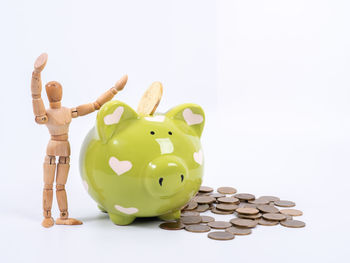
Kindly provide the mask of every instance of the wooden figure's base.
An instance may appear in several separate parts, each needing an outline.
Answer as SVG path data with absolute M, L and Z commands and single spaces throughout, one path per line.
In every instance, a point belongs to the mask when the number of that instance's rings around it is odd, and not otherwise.
M 71 218 L 64 218 L 66 219 L 61 218 L 57 218 L 56 220 L 56 224 L 59 225 L 82 225 L 83 223 L 83 222 L 77 219 Z
M 54 225 L 54 221 L 52 217 L 50 218 L 44 218 L 41 224 L 43 227 L 48 228 L 53 226 Z

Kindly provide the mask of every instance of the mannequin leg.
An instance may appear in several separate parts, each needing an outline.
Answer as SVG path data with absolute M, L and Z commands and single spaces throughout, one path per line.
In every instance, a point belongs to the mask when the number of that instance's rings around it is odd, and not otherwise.
M 44 219 L 42 222 L 42 226 L 47 228 L 52 226 L 54 225 L 54 221 L 51 215 L 52 202 L 53 198 L 53 185 L 56 167 L 55 160 L 56 160 L 55 156 L 51 156 L 47 155 L 45 158 L 43 166 L 43 177 L 44 181 L 43 198 L 43 213 Z
M 61 217 L 56 220 L 56 224 L 63 225 L 79 225 L 83 223 L 79 220 L 72 218 L 68 218 L 68 211 L 67 196 L 65 188 L 65 186 L 68 176 L 69 169 L 70 165 L 69 166 L 70 157 L 61 156 L 60 155 L 59 160 L 57 167 L 56 188 L 56 195 L 57 201 L 60 211 L 60 216 Z

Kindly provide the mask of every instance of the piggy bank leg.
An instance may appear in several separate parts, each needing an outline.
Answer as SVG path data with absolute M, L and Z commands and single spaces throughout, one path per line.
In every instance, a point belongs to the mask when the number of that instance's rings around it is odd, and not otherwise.
M 65 186 L 67 179 L 70 165 L 69 164 L 69 157 L 65 157 L 61 156 L 59 158 L 59 162 L 57 166 L 56 188 L 56 193 L 57 201 L 60 211 L 60 218 L 56 219 L 56 224 L 61 225 L 81 225 L 82 223 L 81 221 L 73 218 L 68 218 L 68 210 L 67 197 L 66 193 Z
M 181 212 L 182 211 L 178 210 L 177 211 L 169 213 L 162 215 L 159 216 L 160 219 L 163 220 L 167 221 L 177 219 L 179 219 L 181 215 Z
M 102 206 L 98 204 L 97 206 L 100 211 L 104 213 L 108 213 L 107 212 Z
M 134 221 L 136 217 L 134 216 L 126 215 L 122 215 L 109 213 L 110 220 L 115 224 L 118 225 L 126 225 L 130 224 Z

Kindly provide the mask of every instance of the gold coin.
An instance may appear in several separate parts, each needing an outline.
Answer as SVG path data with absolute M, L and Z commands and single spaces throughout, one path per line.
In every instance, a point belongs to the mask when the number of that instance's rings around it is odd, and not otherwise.
M 198 212 L 194 211 L 186 211 L 182 213 L 181 212 L 181 217 L 192 216 L 199 216 L 200 214 Z
M 231 223 L 223 221 L 211 221 L 213 222 L 209 222 L 208 225 L 210 227 L 216 229 L 225 229 L 231 227 L 232 225 Z
M 259 199 L 263 199 L 269 202 L 272 202 L 280 200 L 281 199 L 275 196 L 262 196 L 260 197 L 259 198 Z
M 249 203 L 257 205 L 264 205 L 269 204 L 269 201 L 265 199 L 259 199 L 261 198 L 253 200 L 248 201 Z
M 303 212 L 299 210 L 295 209 L 281 209 L 280 212 L 281 213 L 285 215 L 294 216 L 299 216 L 303 215 Z
M 280 210 L 275 207 L 270 205 L 259 205 L 258 204 L 257 209 L 264 213 L 278 213 L 279 211 Z
M 245 208 L 255 208 L 258 206 L 255 204 L 248 203 L 244 202 L 241 202 L 240 205 L 240 207 Z
M 239 218 L 248 219 L 258 219 L 262 217 L 262 214 L 260 213 L 252 215 L 241 214 L 237 213 L 237 215 Z
M 267 220 L 278 221 L 286 220 L 286 216 L 282 214 L 274 213 L 267 213 L 263 215 L 263 218 Z
M 234 227 L 235 226 L 227 228 L 226 227 L 225 231 L 231 233 L 235 235 L 248 235 L 252 233 L 252 230 L 248 228 L 244 228 Z
M 214 231 L 209 233 L 208 232 L 208 237 L 215 240 L 230 240 L 234 239 L 235 235 L 231 233 L 224 231 Z
M 255 208 L 243 207 L 239 207 L 241 208 L 237 208 L 236 211 L 237 212 L 241 214 L 251 215 L 258 214 L 259 212 L 259 210 Z
M 210 208 L 208 204 L 200 204 L 202 205 L 198 205 L 196 209 L 194 211 L 201 213 L 206 211 L 210 209 Z
M 211 212 L 215 214 L 225 215 L 232 214 L 233 214 L 234 211 L 226 211 L 220 210 L 215 207 L 211 209 Z
M 185 226 L 184 224 L 179 221 L 174 221 L 176 222 L 165 222 L 160 224 L 159 227 L 166 230 L 180 230 L 184 228 Z
M 199 192 L 208 193 L 209 193 L 213 192 L 213 188 L 206 186 L 201 186 L 199 190 Z
M 202 223 L 208 223 L 216 220 L 214 219 L 216 218 L 214 218 L 210 216 L 201 216 L 202 220 Z
M 281 225 L 286 227 L 295 228 L 300 228 L 305 227 L 305 223 L 301 221 L 297 220 L 287 220 L 280 222 Z
M 278 221 L 265 220 L 264 218 L 260 218 L 258 221 L 259 226 L 260 225 L 269 226 L 273 226 L 278 224 Z
M 238 193 L 240 194 L 236 194 L 233 196 L 237 198 L 241 201 L 245 201 L 254 200 L 255 198 L 255 196 L 251 194 L 245 193 Z
M 217 200 L 213 197 L 209 196 L 197 196 L 196 198 L 195 196 L 195 201 L 199 204 L 210 204 L 216 201 Z
M 225 211 L 233 211 L 237 209 L 238 207 L 237 205 L 233 204 L 217 204 L 216 209 L 222 210 Z
M 199 233 L 208 232 L 212 229 L 210 227 L 206 225 L 196 224 L 191 224 L 193 225 L 189 225 L 185 226 L 185 230 L 189 231 L 190 232 Z
M 279 201 L 274 201 L 274 202 L 276 206 L 285 207 L 294 207 L 295 205 L 295 203 L 291 201 L 283 200 L 277 200 Z
M 191 200 L 183 210 L 188 211 L 190 210 L 194 210 L 196 207 L 197 209 L 198 203 L 192 200 Z
M 215 198 L 222 198 L 226 196 L 223 194 L 218 193 L 214 193 L 214 194 L 209 195 Z
M 217 199 L 219 203 L 235 204 L 239 204 L 240 201 L 238 201 L 240 200 L 234 197 L 221 197 Z
M 225 194 L 233 194 L 237 192 L 237 190 L 235 188 L 231 187 L 219 187 L 217 190 L 218 193 Z
M 211 196 L 211 193 L 199 192 L 195 195 L 198 196 Z
M 159 104 L 162 97 L 163 89 L 163 85 L 159 82 L 153 82 L 143 95 L 138 105 L 137 112 L 139 115 L 143 116 L 152 115 L 156 110 Z
M 187 217 L 182 217 L 181 220 L 182 223 L 186 225 L 194 224 L 198 224 L 201 223 L 202 218 L 199 216 L 185 216 Z
M 230 222 L 231 223 L 235 226 L 241 227 L 252 228 L 256 226 L 257 225 L 257 221 L 249 219 L 233 218 L 235 219 L 231 219 Z

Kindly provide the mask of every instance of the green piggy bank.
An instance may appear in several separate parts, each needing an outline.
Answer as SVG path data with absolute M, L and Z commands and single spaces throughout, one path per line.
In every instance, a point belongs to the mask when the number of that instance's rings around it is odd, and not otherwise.
M 157 216 L 165 221 L 179 218 L 181 209 L 197 192 L 202 182 L 203 170 L 203 155 L 200 140 L 205 120 L 204 110 L 196 104 L 183 104 L 173 108 L 166 113 L 146 116 L 140 116 L 130 107 L 121 101 L 110 101 L 103 106 L 97 114 L 96 125 L 87 135 L 82 146 L 80 156 L 80 167 L 83 183 L 89 194 L 97 203 L 101 210 L 108 213 L 110 218 L 115 224 L 124 225 L 132 223 L 136 217 L 152 217 Z

